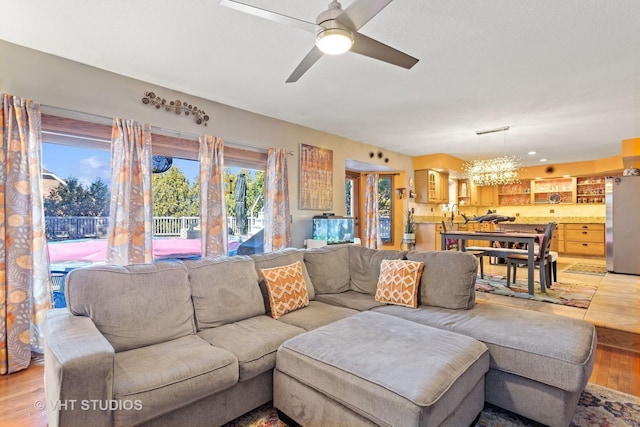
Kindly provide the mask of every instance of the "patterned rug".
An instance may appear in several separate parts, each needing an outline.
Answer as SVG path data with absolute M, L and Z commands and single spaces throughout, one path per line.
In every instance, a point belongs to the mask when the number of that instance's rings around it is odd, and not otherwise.
M 563 272 L 572 273 L 595 275 L 603 276 L 607 274 L 607 270 L 606 265 L 582 262 L 578 262 Z
M 506 285 L 506 277 L 499 275 L 486 275 L 483 280 L 478 276 L 475 287 L 476 291 L 539 301 L 587 309 L 597 289 L 597 287 L 578 284 L 572 284 L 557 282 L 553 284 L 551 288 L 547 289 L 545 294 L 540 291 L 540 283 L 536 280 L 534 284 L 534 296 L 529 295 L 526 280 L 518 280 L 508 288 Z
M 640 427 L 640 398 L 593 384 L 588 384 L 581 396 L 578 406 L 571 423 L 570 427 L 622 427 L 627 426 Z M 529 427 L 540 426 L 540 424 L 491 405 L 486 405 L 474 426 L 479 427 Z M 267 404 L 227 424 L 226 427 L 286 427 L 286 424 L 279 420 L 276 410 L 271 405 Z

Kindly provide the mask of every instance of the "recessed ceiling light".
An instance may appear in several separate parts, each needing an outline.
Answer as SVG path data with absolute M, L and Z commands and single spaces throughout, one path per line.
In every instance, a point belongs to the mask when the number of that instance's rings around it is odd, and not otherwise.
M 543 158 L 538 161 L 542 162 L 546 162 L 548 160 L 545 158 Z
M 536 151 L 532 151 L 528 152 L 528 155 L 535 155 L 536 153 Z

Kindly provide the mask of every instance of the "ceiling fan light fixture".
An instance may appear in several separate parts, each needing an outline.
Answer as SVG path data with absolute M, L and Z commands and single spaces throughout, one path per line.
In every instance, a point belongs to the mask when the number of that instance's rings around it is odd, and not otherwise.
M 316 45 L 324 54 L 335 55 L 341 54 L 351 49 L 354 41 L 353 34 L 348 30 L 341 28 L 328 28 L 319 32 L 316 37 Z

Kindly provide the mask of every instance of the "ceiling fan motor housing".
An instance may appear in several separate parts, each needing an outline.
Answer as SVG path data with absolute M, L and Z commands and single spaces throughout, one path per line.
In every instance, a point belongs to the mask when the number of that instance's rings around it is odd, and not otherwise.
M 344 19 L 344 12 L 341 7 L 341 4 L 337 1 L 332 1 L 329 5 L 328 9 L 319 14 L 316 20 L 316 24 L 320 26 L 316 33 L 316 45 L 325 53 L 334 54 L 338 54 L 350 49 L 354 40 L 352 29 L 337 20 L 341 15 Z M 335 52 L 327 51 L 322 45 L 322 40 L 326 37 L 339 37 L 344 40 L 348 40 L 349 44 L 344 44 Z

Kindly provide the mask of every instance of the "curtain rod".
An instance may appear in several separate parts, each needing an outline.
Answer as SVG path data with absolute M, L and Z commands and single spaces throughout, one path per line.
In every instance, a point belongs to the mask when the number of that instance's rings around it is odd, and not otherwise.
M 398 172 L 391 173 L 379 172 L 360 172 L 364 175 L 371 175 L 375 174 L 382 175 L 386 175 L 397 176 L 401 174 Z
M 57 111 L 62 111 L 90 118 L 96 118 L 113 122 L 113 117 L 104 116 L 92 113 L 88 113 L 56 106 L 41 104 L 43 108 L 53 113 Z M 151 125 L 151 130 L 156 133 L 179 137 L 184 137 L 187 139 L 198 141 L 200 136 L 196 134 L 188 132 L 184 132 L 179 130 L 167 129 L 157 126 Z M 231 147 L 251 148 L 255 150 L 265 151 L 269 148 L 242 143 L 239 143 L 232 141 L 225 142 Z M 64 135 L 59 133 L 43 131 L 43 133 L 52 135 L 70 137 L 75 137 L 71 135 Z M 112 142 L 95 138 L 81 138 L 87 140 L 94 140 L 98 142 Z M 296 154 L 291 150 L 286 152 L 290 155 Z

